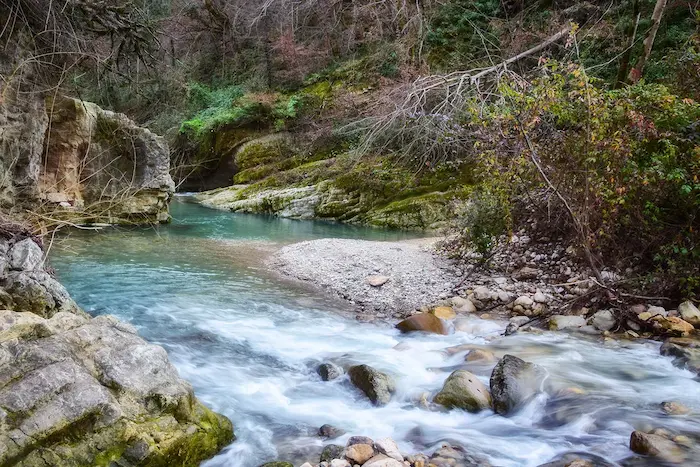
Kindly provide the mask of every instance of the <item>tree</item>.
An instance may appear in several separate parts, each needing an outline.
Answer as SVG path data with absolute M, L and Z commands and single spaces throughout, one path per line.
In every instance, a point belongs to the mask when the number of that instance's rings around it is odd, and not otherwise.
M 668 2 L 667 0 L 657 0 L 652 16 L 652 25 L 647 34 L 644 41 L 644 51 L 642 55 L 631 73 L 630 80 L 634 82 L 638 81 L 643 75 L 644 67 L 650 56 L 659 26 Z

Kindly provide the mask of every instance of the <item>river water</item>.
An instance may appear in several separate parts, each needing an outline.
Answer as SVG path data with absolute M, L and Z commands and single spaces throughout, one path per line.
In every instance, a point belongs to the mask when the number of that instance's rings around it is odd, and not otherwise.
M 145 339 L 164 346 L 181 375 L 192 383 L 201 401 L 232 419 L 238 440 L 204 466 L 253 467 L 278 458 L 296 463 L 317 459 L 324 442 L 315 435 L 319 427 L 327 422 L 352 434 L 395 438 L 403 452 L 430 452 L 445 442 L 461 445 L 498 466 L 536 466 L 568 451 L 582 451 L 616 462 L 633 454 L 627 449 L 632 430 L 659 427 L 700 437 L 700 416 L 667 417 L 658 409 L 659 402 L 676 400 L 700 412 L 700 384 L 690 372 L 673 367 L 670 359 L 659 356 L 658 343 L 593 340 L 552 333 L 500 336 L 505 324 L 474 319 L 461 323 L 464 330 L 449 336 L 421 335 L 403 336 L 389 326 L 357 322 L 348 316 L 345 304 L 276 277 L 261 265 L 261 258 L 280 244 L 329 236 L 394 241 L 409 234 L 318 222 L 298 221 L 212 211 L 178 199 L 172 204 L 173 224 L 155 228 L 106 230 L 101 232 L 73 232 L 53 244 L 50 262 L 76 301 L 92 315 L 112 314 L 135 325 Z M 465 367 L 487 383 L 493 364 L 465 364 L 466 349 L 452 354 L 444 349 L 465 344 L 481 345 L 499 356 L 510 353 L 543 366 L 549 374 L 546 384 L 548 390 L 515 415 L 506 418 L 487 411 L 477 414 L 428 410 L 419 403 L 422 394 L 436 392 L 453 369 Z M 344 365 L 366 363 L 396 376 L 398 391 L 391 403 L 381 408 L 372 407 L 344 378 L 322 383 L 314 368 L 324 360 Z M 332 442 L 343 444 L 347 436 Z

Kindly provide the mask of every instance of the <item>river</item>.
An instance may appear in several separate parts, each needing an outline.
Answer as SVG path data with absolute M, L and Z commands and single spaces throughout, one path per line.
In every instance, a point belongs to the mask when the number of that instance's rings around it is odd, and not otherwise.
M 389 326 L 357 322 L 350 317 L 345 304 L 279 278 L 262 266 L 262 258 L 283 243 L 327 237 L 398 240 L 410 234 L 320 222 L 298 221 L 209 210 L 178 198 L 172 205 L 173 223 L 155 228 L 107 229 L 101 232 L 72 232 L 56 241 L 51 250 L 51 264 L 75 300 L 92 315 L 112 314 L 135 325 L 144 338 L 165 347 L 182 377 L 190 381 L 201 401 L 232 419 L 238 440 L 203 466 L 256 467 L 265 461 L 280 459 L 300 464 L 306 460 L 315 461 L 324 443 L 316 434 L 319 426 L 329 423 L 351 434 L 395 438 L 403 452 L 430 452 L 444 442 L 459 444 L 497 466 L 537 466 L 566 451 L 585 451 L 615 462 L 630 456 L 629 437 L 632 430 L 662 427 L 700 437 L 700 416 L 667 417 L 658 409 L 661 401 L 676 400 L 700 412 L 699 384 L 692 373 L 672 366 L 670 358 L 660 357 L 658 343 L 576 338 L 562 333 L 523 334 L 500 338 L 504 324 L 472 318 L 467 331 L 448 336 L 400 334 Z M 426 410 L 418 402 L 424 392 L 435 393 L 453 370 L 464 366 L 465 351 L 450 354 L 444 349 L 461 344 L 478 344 L 500 356 L 507 352 L 544 366 L 548 372 L 548 395 L 542 394 L 514 416 L 504 417 L 485 411 L 479 414 Z M 396 376 L 398 391 L 391 403 L 381 408 L 372 407 L 345 378 L 323 383 L 314 368 L 325 360 L 345 365 L 363 362 Z M 465 365 L 487 384 L 494 363 Z M 556 389 L 577 388 L 578 395 Z M 333 442 L 342 444 L 347 436 Z

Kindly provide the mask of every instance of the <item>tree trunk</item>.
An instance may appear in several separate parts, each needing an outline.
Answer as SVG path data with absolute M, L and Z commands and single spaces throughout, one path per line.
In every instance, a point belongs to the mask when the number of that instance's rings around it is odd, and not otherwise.
M 620 66 L 614 87 L 616 89 L 618 89 L 628 82 L 628 76 L 630 60 L 632 51 L 636 38 L 637 29 L 639 24 L 640 17 L 639 6 L 639 0 L 635 0 L 633 6 L 633 16 L 635 19 L 634 25 L 630 28 L 626 48 L 621 58 Z
M 644 67 L 651 53 L 657 32 L 659 28 L 661 20 L 667 4 L 668 0 L 657 0 L 652 17 L 652 25 L 645 38 L 644 43 L 644 53 L 636 65 L 631 77 L 632 81 L 638 81 L 643 75 Z

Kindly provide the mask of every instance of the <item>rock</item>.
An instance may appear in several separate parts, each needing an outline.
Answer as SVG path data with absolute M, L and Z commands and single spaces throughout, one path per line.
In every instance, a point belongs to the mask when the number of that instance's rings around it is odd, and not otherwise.
M 428 466 L 444 467 L 453 466 L 489 467 L 490 463 L 486 459 L 480 458 L 470 455 L 462 448 L 457 446 L 444 445 L 434 452 L 429 461 Z
M 390 280 L 390 277 L 381 275 L 371 275 L 366 278 L 366 283 L 369 285 L 373 287 L 380 287 Z
M 456 316 L 456 314 L 452 307 L 440 306 L 435 308 L 431 312 L 433 315 L 441 319 L 450 320 L 454 319 Z
M 474 375 L 466 370 L 456 370 L 446 380 L 441 391 L 435 397 L 433 401 L 449 409 L 454 408 L 458 408 L 472 412 L 476 412 L 491 407 L 491 397 L 487 387 Z
M 373 445 L 374 441 L 370 438 L 365 436 L 353 436 L 348 439 L 346 446 L 351 446 L 357 444 L 364 444 Z
M 658 306 L 649 306 L 647 310 L 648 314 L 649 312 L 651 316 L 659 315 L 663 316 L 667 316 L 668 312 L 662 307 Z
M 620 464 L 610 462 L 600 456 L 594 454 L 581 452 L 567 452 L 559 455 L 553 460 L 537 467 L 619 467 Z
M 390 376 L 375 369 L 367 365 L 358 365 L 350 367 L 348 371 L 351 382 L 357 387 L 376 405 L 386 405 L 390 400 L 392 395 L 395 391 L 395 384 L 393 380 Z
M 329 439 L 337 438 L 345 434 L 346 431 L 328 424 L 323 424 L 319 429 L 319 436 Z
M 645 306 L 641 304 L 637 304 L 630 307 L 630 312 L 634 314 L 635 315 L 639 315 L 639 314 L 647 311 L 646 306 Z
M 345 447 L 343 446 L 332 444 L 328 444 L 323 448 L 320 458 L 320 462 L 329 462 L 333 460 L 342 458 Z
M 549 318 L 549 330 L 560 330 L 573 329 L 580 328 L 586 325 L 586 320 L 581 316 L 554 315 Z
M 479 286 L 475 288 L 473 293 L 475 298 L 480 301 L 486 301 L 491 300 L 492 296 L 491 292 L 487 287 L 483 286 Z
M 9 265 L 11 269 L 16 270 L 33 271 L 33 270 L 42 268 L 43 258 L 43 252 L 40 246 L 35 243 L 31 238 L 27 238 L 13 245 L 9 253 Z
M 465 358 L 465 361 L 470 362 L 488 362 L 493 361 L 496 359 L 495 355 L 491 352 L 487 350 L 479 349 L 476 349 L 469 351 Z
M 662 411 L 669 415 L 686 415 L 690 413 L 690 409 L 684 405 L 678 402 L 672 401 L 666 401 L 661 403 L 661 407 Z
M 526 362 L 519 358 L 511 355 L 505 355 L 498 363 L 491 374 L 490 385 L 494 411 L 502 415 L 507 415 L 529 400 L 540 391 L 546 373 L 543 368 L 535 364 Z
M 366 444 L 356 444 L 346 447 L 345 452 L 345 457 L 353 463 L 358 464 L 362 464 L 371 458 L 374 457 L 375 453 L 372 445 Z
M 366 462 L 362 467 L 405 467 L 403 463 L 389 456 L 382 454 L 373 457 Z
M 330 467 L 351 467 L 351 465 L 347 460 L 343 459 L 335 459 L 330 461 Z
M 384 438 L 379 440 L 374 443 L 377 452 L 378 452 L 394 459 L 398 461 L 403 462 L 404 458 L 400 452 L 398 447 L 396 443 L 393 439 L 389 438 Z
M 165 139 L 138 125 L 124 115 L 102 109 L 96 104 L 59 96 L 47 102 L 51 113 L 51 123 L 46 134 L 46 153 L 48 158 L 40 182 L 41 193 L 50 201 L 57 192 L 63 197 L 54 201 L 68 201 L 77 208 L 76 215 L 85 218 L 84 209 L 92 212 L 97 222 L 118 223 L 148 223 L 167 222 L 170 218 L 168 211 L 168 204 L 175 188 L 170 173 L 170 151 Z M 63 215 L 71 211 L 63 210 Z
M 308 462 L 306 462 L 299 467 L 313 467 L 313 465 Z
M 533 297 L 534 302 L 543 304 L 547 302 L 547 299 L 545 295 L 539 290 L 538 289 Z
M 672 441 L 659 435 L 644 433 L 639 431 L 635 431 L 631 434 L 630 441 L 630 448 L 633 452 L 658 458 L 671 463 L 679 463 L 685 461 L 685 454 L 682 448 Z
M 695 327 L 700 329 L 700 311 L 691 301 L 687 301 L 680 304 L 678 308 L 679 313 L 681 318 Z
M 260 467 L 294 467 L 294 465 L 288 462 L 278 461 L 272 461 L 274 462 L 269 462 L 261 465 Z
M 440 318 L 430 313 L 418 313 L 420 314 L 413 315 L 398 323 L 396 327 L 403 333 L 419 331 L 444 335 L 448 335 L 450 330 Z
M 522 281 L 531 279 L 535 279 L 541 274 L 540 270 L 526 266 L 515 272 L 512 277 L 517 280 Z
M 228 419 L 209 410 L 195 398 L 191 386 L 179 377 L 162 347 L 148 344 L 137 335 L 133 327 L 106 315 L 91 319 L 64 312 L 47 319 L 28 313 L 1 311 L 0 316 L 0 376 L 0 405 L 7 414 L 0 426 L 0 465 L 99 465 L 107 451 L 116 465 L 180 465 L 200 462 L 214 455 L 233 439 L 233 429 Z
M 459 297 L 454 297 L 450 300 L 453 306 L 458 312 L 463 313 L 476 313 L 477 309 L 471 300 L 465 298 Z
M 673 364 L 681 368 L 686 368 L 700 375 L 700 341 L 694 339 L 684 338 L 669 338 L 664 342 L 660 348 L 661 355 L 674 357 Z
M 11 296 L 11 302 L 8 307 L 15 310 L 31 312 L 43 317 L 49 318 L 59 312 L 80 313 L 78 307 L 70 297 L 65 288 L 47 273 L 41 270 L 32 271 L 13 271 L 8 274 L 4 282 L 5 291 Z
M 323 381 L 330 381 L 335 379 L 339 377 L 343 374 L 343 370 L 338 366 L 332 363 L 328 362 L 329 363 L 324 363 L 318 366 L 317 371 Z
M 694 329 L 693 325 L 677 317 L 670 317 L 656 316 L 651 319 L 660 325 L 665 330 L 675 336 L 685 337 L 693 333 Z
M 600 310 L 594 314 L 590 320 L 590 324 L 600 331 L 610 331 L 615 327 L 616 323 L 616 318 L 611 310 Z
M 534 302 L 530 297 L 526 296 L 520 296 L 515 300 L 514 305 L 515 306 L 519 306 L 523 308 L 524 309 L 528 309 L 532 308 Z

